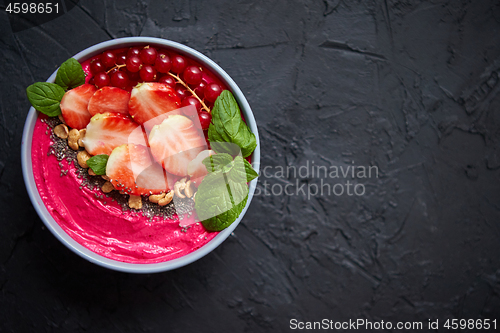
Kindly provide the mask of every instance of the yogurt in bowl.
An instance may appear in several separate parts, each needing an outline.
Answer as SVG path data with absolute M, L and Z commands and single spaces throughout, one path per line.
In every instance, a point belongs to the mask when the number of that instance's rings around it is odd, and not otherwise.
M 260 160 L 260 148 L 256 123 L 249 105 L 241 91 L 231 78 L 214 62 L 195 50 L 174 42 L 156 38 L 132 37 L 103 42 L 87 49 L 74 56 L 87 74 L 84 85 L 67 91 L 60 105 L 68 129 L 93 131 L 89 124 L 137 123 L 140 141 L 111 143 L 102 139 L 110 150 L 98 150 L 99 138 L 92 140 L 92 135 L 83 136 L 79 146 L 73 149 L 69 146 L 69 138 L 53 129 L 58 126 L 59 131 L 64 127 L 58 117 L 49 117 L 31 108 L 24 128 L 22 144 L 22 159 L 23 175 L 30 198 L 41 219 L 53 234 L 71 250 L 90 261 L 108 268 L 125 272 L 146 273 L 166 271 L 186 265 L 206 255 L 226 239 L 242 219 L 252 199 L 257 180 L 253 179 L 247 185 L 244 177 L 235 183 L 224 183 L 223 179 L 234 178 L 245 164 L 258 171 Z M 78 99 L 70 97 L 86 89 L 89 96 L 113 85 L 118 86 L 121 95 L 130 98 L 127 105 L 135 101 L 130 115 L 111 112 L 120 110 L 115 106 L 110 110 L 105 103 L 95 103 L 103 113 L 91 115 L 84 129 L 69 116 L 77 103 L 67 103 Z M 209 138 L 234 137 L 232 129 L 220 130 L 227 119 L 220 119 L 213 110 L 228 104 L 226 100 L 235 102 L 241 111 L 241 117 L 256 141 L 250 155 L 247 147 L 235 145 L 236 150 L 225 147 L 222 141 L 211 147 Z M 165 92 L 180 104 L 176 109 L 168 110 L 168 116 L 154 114 L 150 119 L 143 119 L 137 112 L 137 105 L 150 105 L 148 97 Z M 106 171 L 116 177 L 88 176 L 88 168 L 81 168 L 77 155 L 95 148 L 98 156 L 109 155 Z M 176 143 L 185 139 L 170 133 L 184 123 L 192 142 L 197 142 L 186 156 L 173 158 L 161 153 L 172 150 Z M 240 205 L 235 214 L 226 213 L 220 204 L 203 205 L 204 200 L 210 200 L 218 193 L 211 190 L 218 187 L 228 189 L 229 197 L 221 193 L 221 198 L 230 199 L 234 206 Z M 212 162 L 209 176 L 201 177 L 194 171 L 184 171 L 207 163 L 207 159 Z M 151 49 L 170 58 L 170 69 L 166 60 L 155 69 Z M 108 64 L 97 64 L 106 50 L 116 55 Z M 128 85 L 116 78 L 118 71 L 128 74 Z M 155 149 L 155 142 L 167 142 L 166 149 Z M 121 162 L 125 155 L 129 166 L 124 174 Z M 211 123 L 203 118 L 209 111 L 214 117 Z M 130 61 L 129 57 L 138 56 L 142 63 Z M 131 72 L 125 70 L 138 64 L 139 70 Z M 46 82 L 56 82 L 56 71 Z M 165 110 L 164 100 L 160 100 L 158 110 Z M 224 98 L 224 103 L 213 100 L 224 90 L 219 99 Z M 213 127 L 213 134 L 207 131 L 208 124 Z M 133 182 L 126 186 L 127 174 Z M 230 222 L 219 228 L 224 219 Z M 180 146 L 176 152 L 185 154 Z M 98 97 L 101 102 L 110 99 Z M 113 138 L 120 137 L 111 131 Z M 106 84 L 106 74 L 111 81 Z M 132 136 L 133 128 L 126 134 Z M 233 115 L 233 124 L 238 121 Z

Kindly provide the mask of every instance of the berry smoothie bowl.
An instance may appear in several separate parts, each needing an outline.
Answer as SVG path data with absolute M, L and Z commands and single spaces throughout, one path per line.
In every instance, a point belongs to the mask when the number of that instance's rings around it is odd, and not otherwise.
M 260 149 L 257 128 L 250 106 L 234 81 L 214 62 L 195 50 L 174 42 L 156 38 L 134 37 L 107 41 L 88 48 L 63 63 L 46 82 L 37 82 L 27 88 L 27 97 L 33 106 L 29 112 L 23 133 L 22 148 L 23 175 L 30 198 L 41 219 L 53 234 L 70 249 L 87 260 L 114 270 L 137 273 L 150 273 L 170 270 L 189 264 L 209 253 L 228 237 L 243 217 L 251 201 L 256 185 L 260 160 Z

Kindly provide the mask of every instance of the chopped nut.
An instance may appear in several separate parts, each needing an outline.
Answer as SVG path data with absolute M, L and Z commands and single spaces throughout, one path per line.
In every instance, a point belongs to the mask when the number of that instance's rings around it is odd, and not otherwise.
M 193 197 L 195 191 L 194 186 L 194 184 L 189 180 L 188 182 L 187 180 L 184 191 L 185 195 L 189 198 Z
M 88 174 L 91 176 L 96 176 L 95 172 L 90 168 L 88 168 Z
M 68 143 L 69 147 L 73 149 L 73 150 L 77 150 L 79 149 L 78 140 L 80 136 L 80 134 L 78 130 L 76 129 L 71 129 L 69 132 Z
M 195 199 L 197 192 L 195 192 L 192 198 L 193 201 L 195 201 Z
M 110 181 L 110 178 L 106 175 L 101 175 L 101 178 L 105 180 Z
M 180 198 L 185 198 L 185 195 L 180 192 L 185 189 L 186 185 L 186 178 L 182 178 L 182 179 L 176 182 L 174 186 L 174 194 Z
M 69 134 L 69 131 L 67 126 L 63 124 L 58 124 L 60 125 L 55 126 L 53 132 L 54 130 L 55 135 L 62 139 L 67 139 Z
M 86 133 L 86 129 L 83 129 L 79 131 L 79 138 L 77 142 L 80 147 L 84 147 L 83 138 L 85 137 Z
M 107 181 L 108 182 L 105 182 L 101 188 L 104 193 L 109 193 L 114 190 L 114 187 L 111 182 Z
M 58 117 L 60 121 L 64 124 L 66 124 L 66 123 L 63 116 L 62 115 L 61 113 Z
M 141 196 L 131 195 L 130 196 L 128 202 L 129 207 L 135 209 L 141 209 L 142 207 L 142 201 Z
M 91 156 L 86 150 L 82 150 L 77 153 L 77 157 L 78 163 L 82 168 L 89 168 L 89 167 L 86 162 Z
M 149 201 L 154 203 L 158 203 L 159 201 L 160 200 L 164 198 L 166 194 L 164 193 L 156 195 L 150 195 L 149 197 Z
M 164 206 L 168 204 L 172 201 L 174 193 L 172 190 L 165 195 L 165 197 L 159 200 L 158 203 L 160 206 Z

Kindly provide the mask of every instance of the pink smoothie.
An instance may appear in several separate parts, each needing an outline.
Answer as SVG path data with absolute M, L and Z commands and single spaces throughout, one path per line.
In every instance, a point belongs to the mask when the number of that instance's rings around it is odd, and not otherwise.
M 70 171 L 65 175 L 60 176 L 59 162 L 53 154 L 47 155 L 52 143 L 50 135 L 46 134 L 47 125 L 40 120 L 47 117 L 39 114 L 34 130 L 32 145 L 32 155 L 34 179 L 41 197 L 46 207 L 54 219 L 64 230 L 70 236 L 81 245 L 107 258 L 130 263 L 155 263 L 167 261 L 190 253 L 203 246 L 216 236 L 218 232 L 207 232 L 201 223 L 194 223 L 184 232 L 179 225 L 179 220 L 167 219 L 156 217 L 151 221 L 139 212 L 128 211 L 124 212 L 119 204 L 104 196 L 104 199 L 96 198 L 95 194 L 104 195 L 99 187 L 92 191 L 85 187 L 80 188 L 82 180 L 77 177 L 77 171 L 75 166 L 62 159 L 63 168 Z M 186 225 L 194 221 L 195 214 L 191 217 L 184 217 L 182 224 Z

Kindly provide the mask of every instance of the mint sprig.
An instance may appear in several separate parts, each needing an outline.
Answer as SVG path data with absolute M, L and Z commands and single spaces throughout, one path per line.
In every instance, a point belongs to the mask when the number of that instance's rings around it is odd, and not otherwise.
M 234 143 L 240 147 L 243 157 L 249 157 L 257 145 L 256 138 L 242 119 L 238 104 L 230 91 L 224 90 L 217 99 L 212 110 L 212 122 L 209 127 L 208 134 L 212 149 L 219 153 L 228 153 L 232 155 L 236 155 L 236 153 L 220 142 Z
M 28 99 L 34 108 L 39 111 L 51 117 L 58 116 L 61 112 L 60 106 L 60 102 L 65 93 L 64 89 L 58 85 L 53 83 L 43 82 L 38 82 L 29 86 L 26 90 Z
M 70 58 L 64 62 L 60 67 L 57 72 L 56 76 L 55 83 L 65 89 L 77 87 L 85 83 L 85 74 L 80 63 L 74 58 Z
M 75 58 L 70 58 L 61 65 L 57 72 L 55 83 L 43 82 L 37 82 L 31 85 L 26 89 L 27 97 L 33 107 L 40 112 L 49 116 L 50 117 L 54 117 L 61 114 L 60 103 L 65 93 L 68 88 L 74 88 L 85 83 L 85 74 L 80 63 Z
M 247 183 L 256 178 L 258 174 L 244 157 L 249 157 L 257 146 L 256 137 L 250 130 L 241 117 L 239 106 L 231 92 L 224 90 L 217 99 L 212 110 L 212 121 L 208 130 L 208 136 L 211 147 L 218 154 L 209 156 L 202 161 L 209 173 L 202 181 L 196 194 L 195 207 L 198 216 L 207 230 L 218 231 L 225 229 L 234 222 L 241 213 L 247 202 L 249 190 Z
M 212 231 L 219 231 L 225 229 L 234 222 L 241 213 L 246 204 L 249 192 L 247 182 L 258 176 L 249 163 L 239 155 L 233 159 L 229 154 L 222 153 L 207 157 L 201 162 L 206 166 L 209 173 L 203 180 L 198 189 L 196 196 L 195 207 L 198 217 L 206 229 Z
M 106 174 L 106 169 L 107 163 L 109 156 L 105 154 L 99 154 L 101 155 L 97 155 L 93 156 L 87 160 L 87 164 L 92 170 L 96 175 L 102 175 Z

